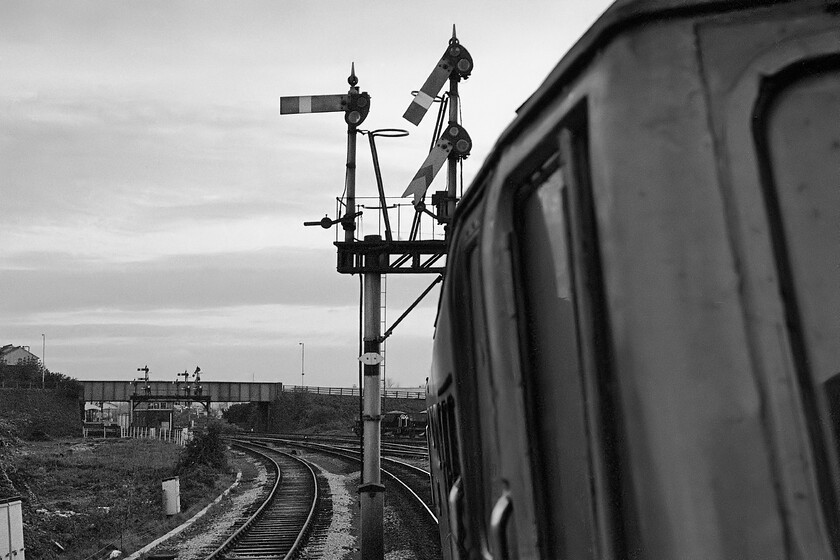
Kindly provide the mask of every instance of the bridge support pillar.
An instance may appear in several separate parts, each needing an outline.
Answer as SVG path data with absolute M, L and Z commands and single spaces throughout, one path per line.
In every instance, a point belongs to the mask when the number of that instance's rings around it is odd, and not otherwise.
M 266 402 L 258 402 L 259 417 L 258 421 L 260 425 L 260 432 L 268 432 L 270 424 L 270 403 Z

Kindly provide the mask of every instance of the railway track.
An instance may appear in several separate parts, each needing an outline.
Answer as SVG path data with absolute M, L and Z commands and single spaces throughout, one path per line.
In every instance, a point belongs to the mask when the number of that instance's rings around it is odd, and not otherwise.
M 280 440 L 292 442 L 315 443 L 331 445 L 351 451 L 358 449 L 361 439 L 357 436 L 332 436 L 289 434 L 253 434 L 247 437 L 253 440 L 273 441 Z M 421 459 L 428 459 L 428 449 L 425 439 L 397 438 L 383 438 L 381 443 L 383 455 L 390 455 Z
M 406 459 L 423 460 L 428 463 L 428 452 L 426 447 L 394 444 L 386 443 L 381 443 L 381 452 L 382 456 L 400 457 Z M 358 440 L 352 444 L 333 444 L 323 443 L 323 445 L 327 445 L 336 449 L 345 450 L 352 453 L 358 452 L 360 446 Z M 321 442 L 311 442 L 309 443 L 317 444 Z
M 417 559 L 435 559 L 441 557 L 441 547 L 438 535 L 438 520 L 433 510 L 428 468 L 421 468 L 398 459 L 394 459 L 382 456 L 382 481 L 386 488 L 385 507 L 385 515 L 396 522 L 400 529 L 386 533 L 386 550 L 397 551 L 410 551 Z M 245 439 L 264 445 L 296 448 L 327 457 L 334 457 L 340 461 L 352 463 L 357 469 L 361 460 L 361 453 L 356 449 L 347 449 L 343 446 L 337 447 L 311 441 L 292 441 L 281 437 L 262 434 L 254 436 L 249 435 Z M 317 551 L 322 529 L 315 529 L 304 550 L 303 554 L 315 553 L 315 557 L 319 557 Z M 319 462 L 312 457 L 313 462 Z
M 385 479 L 391 480 L 402 491 L 412 498 L 416 503 L 417 507 L 423 511 L 422 517 L 428 522 L 434 525 L 438 524 L 437 518 L 432 510 L 433 506 L 429 481 L 429 471 L 400 460 L 383 456 L 381 459 L 382 463 L 382 473 Z M 343 446 L 334 446 L 323 443 L 267 437 L 263 436 L 257 441 L 291 446 L 318 451 L 357 462 L 361 461 L 361 454 L 358 450 L 349 449 Z
M 383 455 L 390 455 L 415 458 L 424 458 L 428 461 L 428 449 L 424 440 L 423 444 L 419 445 L 395 443 L 384 442 L 381 447 Z
M 287 440 L 310 442 L 341 445 L 349 445 L 358 444 L 361 436 L 353 435 L 332 435 L 310 434 L 258 433 L 249 434 L 258 437 L 277 437 Z M 403 445 L 409 448 L 425 448 L 426 444 L 425 437 L 395 437 L 391 435 L 384 435 L 381 440 L 383 444 L 388 444 Z
M 274 480 L 271 488 L 262 503 L 220 547 L 207 556 L 205 560 L 241 560 L 252 559 L 269 560 L 290 558 L 303 546 L 315 516 L 318 492 L 317 478 L 313 470 L 305 461 L 286 453 L 259 445 L 234 440 L 234 445 L 259 456 L 268 464 Z

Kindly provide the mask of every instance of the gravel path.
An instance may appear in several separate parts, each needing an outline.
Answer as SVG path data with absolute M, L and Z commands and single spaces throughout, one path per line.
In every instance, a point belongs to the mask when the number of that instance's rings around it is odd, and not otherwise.
M 237 489 L 210 509 L 205 516 L 183 532 L 153 549 L 150 553 L 175 552 L 179 560 L 202 560 L 220 545 L 231 531 L 232 527 L 254 501 L 258 499 L 268 478 L 266 469 L 252 458 L 238 452 L 233 462 L 243 473 L 242 481 Z
M 361 559 L 360 542 L 358 538 L 360 526 L 360 515 L 358 489 L 359 481 L 359 473 L 357 469 L 340 460 L 315 453 L 304 452 L 304 457 L 318 467 L 322 474 L 329 482 L 333 503 L 333 513 L 327 537 L 317 545 L 317 554 L 306 555 L 306 548 L 300 558 L 307 560 L 322 559 L 327 560 L 357 560 Z M 384 560 L 427 560 L 431 558 L 439 558 L 439 549 L 426 541 L 419 546 L 420 541 L 437 539 L 437 534 L 432 535 L 418 534 L 414 518 L 406 518 L 403 503 L 404 497 L 399 492 L 388 492 L 385 499 L 383 524 L 385 551 Z M 424 554 L 418 554 L 417 550 L 422 550 Z M 430 554 L 436 550 L 438 555 Z
M 358 485 L 358 473 L 352 475 L 331 473 L 317 465 L 315 465 L 329 485 L 332 503 L 332 512 L 329 525 L 323 538 L 314 538 L 315 542 L 304 547 L 300 555 L 301 560 L 329 559 L 342 560 L 350 560 L 355 558 L 358 550 L 354 524 L 358 510 L 355 503 L 355 493 L 351 490 Z

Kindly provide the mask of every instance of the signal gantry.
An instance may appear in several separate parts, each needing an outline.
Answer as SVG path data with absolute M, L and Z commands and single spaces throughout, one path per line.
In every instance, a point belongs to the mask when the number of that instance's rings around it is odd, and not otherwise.
M 320 220 L 304 222 L 304 226 L 320 226 L 327 229 L 340 223 L 345 231 L 344 240 L 335 242 L 338 255 L 337 272 L 344 274 L 361 274 L 363 278 L 363 352 L 358 358 L 363 379 L 362 436 L 364 455 L 360 485 L 362 557 L 378 560 L 383 558 L 383 534 L 384 488 L 381 479 L 381 403 L 380 380 L 384 358 L 381 345 L 399 323 L 441 280 L 445 267 L 442 261 L 446 254 L 446 239 L 420 239 L 421 217 L 429 215 L 442 225 L 450 223 L 457 200 L 457 165 L 471 153 L 472 141 L 459 120 L 458 82 L 468 77 L 473 67 L 472 57 L 458 40 L 453 25 L 453 33 L 446 50 L 403 116 L 414 125 L 419 125 L 432 103 L 441 102 L 433 137 L 432 148 L 402 196 L 412 196 L 415 213 L 408 239 L 395 239 L 391 227 L 375 141 L 375 137 L 398 137 L 408 135 L 407 131 L 396 129 L 362 131 L 358 128 L 370 111 L 370 96 L 365 92 L 360 94 L 353 64 L 348 82 L 351 87 L 347 94 L 280 97 L 280 115 L 325 112 L 344 112 L 347 126 L 347 151 L 344 200 L 335 219 L 326 216 Z M 366 134 L 369 140 L 379 196 L 379 208 L 385 227 L 385 240 L 379 235 L 367 235 L 360 241 L 356 234 L 356 220 L 362 213 L 357 211 L 355 182 L 357 134 Z M 431 273 L 436 275 L 434 281 L 382 336 L 382 275 L 390 273 Z M 426 192 L 445 162 L 448 162 L 447 189 L 432 195 L 433 213 L 425 205 Z M 450 90 L 441 97 L 437 95 L 448 79 Z

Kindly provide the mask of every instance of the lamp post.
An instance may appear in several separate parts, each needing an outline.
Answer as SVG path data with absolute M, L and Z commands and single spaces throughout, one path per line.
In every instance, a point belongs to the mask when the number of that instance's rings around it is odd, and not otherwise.
M 42 389 L 46 388 L 45 387 L 45 373 L 46 369 L 45 356 L 45 334 L 42 333 Z
M 299 344 L 301 348 L 301 387 L 305 386 L 304 385 L 304 371 L 305 347 L 305 343 L 303 342 L 299 342 Z

